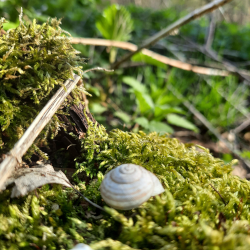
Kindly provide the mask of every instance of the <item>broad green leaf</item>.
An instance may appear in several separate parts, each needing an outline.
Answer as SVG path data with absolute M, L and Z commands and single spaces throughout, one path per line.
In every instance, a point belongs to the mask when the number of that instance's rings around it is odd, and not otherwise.
M 167 133 L 172 133 L 175 131 L 170 126 L 165 123 L 157 121 L 154 121 L 154 120 L 150 122 L 149 123 L 148 127 L 149 131 L 153 132 L 157 132 L 162 134 Z
M 147 91 L 146 87 L 141 83 L 134 78 L 129 76 L 126 76 L 122 78 L 122 81 L 126 84 L 132 87 L 134 91 L 135 90 L 136 90 L 140 92 L 146 93 Z
M 135 91 L 136 99 L 141 113 L 143 114 L 148 112 L 149 111 L 154 109 L 154 105 L 153 101 L 150 96 L 149 94 L 148 96 L 148 94 L 137 91 Z
M 169 104 L 173 104 L 174 101 L 175 104 L 176 106 L 176 102 L 180 102 L 181 104 L 181 101 L 177 100 L 176 101 L 176 97 L 170 95 L 164 94 L 166 95 L 162 95 L 157 98 L 156 103 L 160 105 Z
M 143 117 L 139 117 L 135 119 L 136 124 L 137 123 L 141 126 L 147 129 L 148 129 L 149 126 L 149 122 L 147 118 Z
M 91 86 L 88 88 L 88 91 L 96 95 L 96 96 L 100 96 L 100 90 L 98 88 Z
M 96 114 L 100 114 L 107 110 L 107 109 L 108 108 L 104 107 L 98 103 L 93 103 L 90 107 L 91 112 L 92 112 Z
M 119 118 L 124 122 L 127 124 L 130 123 L 131 119 L 129 115 L 121 111 L 116 111 L 115 113 L 114 111 L 114 116 L 118 117 Z
M 178 115 L 174 114 L 169 114 L 168 116 L 167 114 L 167 119 L 169 123 L 177 126 L 192 130 L 196 132 L 200 131 L 199 130 L 195 125 L 184 118 Z

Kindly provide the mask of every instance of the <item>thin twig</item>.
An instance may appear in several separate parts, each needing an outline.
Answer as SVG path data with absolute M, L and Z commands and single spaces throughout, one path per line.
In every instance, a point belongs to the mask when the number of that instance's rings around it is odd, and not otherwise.
M 226 70 L 239 76 L 245 80 L 246 80 L 248 85 L 250 85 L 250 79 L 249 72 L 246 72 L 246 74 L 244 74 L 244 70 L 241 70 L 237 68 L 234 64 L 228 61 L 224 60 L 219 57 L 215 51 L 210 48 L 204 47 L 206 46 L 201 46 L 192 41 L 188 39 L 183 37 L 185 40 L 186 41 L 193 45 L 193 47 L 197 49 L 197 50 L 211 58 L 216 61 L 222 63 Z
M 209 28 L 208 34 L 205 46 L 207 49 L 211 48 L 213 42 L 215 30 L 216 26 L 215 13 L 213 13 L 212 12 L 211 17 Z
M 99 67 L 95 67 L 95 68 L 88 69 L 84 71 L 83 70 L 83 74 L 84 74 L 91 71 L 103 71 L 108 72 L 112 72 L 115 70 L 111 69 L 111 70 Z
M 99 209 L 103 211 L 105 211 L 102 207 L 96 204 L 83 195 L 83 194 L 73 187 L 74 186 L 70 184 L 71 186 L 74 190 L 76 192 L 81 196 L 89 203 Z
M 227 204 L 224 199 L 221 195 L 215 188 L 212 184 L 209 184 L 214 190 L 215 191 L 217 192 L 224 204 L 226 207 Z
M 45 173 L 48 175 L 55 176 L 57 178 L 61 179 L 70 185 L 72 189 L 85 199 L 87 202 L 99 209 L 103 211 L 106 211 L 103 208 L 90 200 L 78 191 L 68 180 L 57 175 L 52 173 Z
M 156 53 L 147 49 L 143 49 L 141 52 L 143 54 L 153 58 L 154 59 L 167 65 L 182 69 L 182 70 L 191 71 L 199 74 L 210 75 L 215 75 L 226 76 L 230 73 L 224 70 L 220 70 L 213 68 L 202 67 L 193 65 L 192 64 L 173 59 Z M 127 42 L 116 41 L 110 40 L 91 38 L 72 38 L 71 43 L 76 44 L 92 45 L 99 46 L 115 47 L 120 48 L 125 50 L 136 51 L 137 51 L 138 47 L 134 44 Z
M 237 127 L 234 129 L 233 130 L 234 133 L 237 134 L 239 133 L 250 125 L 250 116 L 248 119 L 243 122 Z
M 117 68 L 124 62 L 128 60 L 135 54 L 142 50 L 143 48 L 147 48 L 151 46 L 157 42 L 161 39 L 165 37 L 175 30 L 195 19 L 218 8 L 223 5 L 233 0 L 216 0 L 212 2 L 208 4 L 207 4 L 200 8 L 195 10 L 182 18 L 181 18 L 166 28 L 162 30 L 147 40 L 135 51 L 126 55 L 119 61 L 115 63 L 115 64 L 111 67 L 115 69 Z

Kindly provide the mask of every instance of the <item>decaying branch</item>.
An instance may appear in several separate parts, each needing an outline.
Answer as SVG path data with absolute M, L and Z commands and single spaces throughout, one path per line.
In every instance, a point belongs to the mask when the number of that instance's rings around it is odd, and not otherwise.
M 142 45 L 137 48 L 137 50 L 127 54 L 120 60 L 113 65 L 112 68 L 116 69 L 117 68 L 124 62 L 128 60 L 135 54 L 142 50 L 143 48 L 147 48 L 158 42 L 161 39 L 167 36 L 174 31 L 182 26 L 199 17 L 216 9 L 233 0 L 216 0 L 212 2 L 207 4 L 200 8 L 195 10 L 182 18 L 181 18 L 175 22 L 159 32 L 150 38 L 145 41 Z
M 211 68 L 196 66 L 189 63 L 184 62 L 174 59 L 166 57 L 154 52 L 147 49 L 142 49 L 142 54 L 149 56 L 167 65 L 168 65 L 188 71 L 192 71 L 199 74 L 210 75 L 216 75 L 225 76 L 229 75 L 229 72 L 225 70 L 222 70 Z M 115 47 L 131 51 L 137 51 L 138 47 L 134 44 L 127 42 L 116 41 L 110 40 L 101 39 L 87 38 L 72 38 L 71 43 L 76 44 L 93 45 L 98 46 Z

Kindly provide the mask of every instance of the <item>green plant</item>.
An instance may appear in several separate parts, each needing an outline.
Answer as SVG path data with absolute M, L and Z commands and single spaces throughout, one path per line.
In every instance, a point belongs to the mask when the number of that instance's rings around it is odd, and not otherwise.
M 236 125 L 238 121 L 244 119 L 249 109 L 247 106 L 248 101 L 247 100 L 249 93 L 248 87 L 244 84 L 239 84 L 237 77 L 233 76 L 223 77 L 217 76 L 201 77 L 191 72 L 187 72 L 177 69 L 172 69 L 171 74 L 168 75 L 168 80 L 180 93 L 184 93 L 186 99 L 190 101 L 210 122 L 220 130 L 224 130 L 232 127 Z
M 136 124 L 137 123 L 147 130 L 147 131 L 166 132 L 172 133 L 173 131 L 172 127 L 163 122 L 167 120 L 168 124 L 170 124 L 189 129 L 196 131 L 198 131 L 197 127 L 183 117 L 177 114 L 183 114 L 186 112 L 177 106 L 171 105 L 173 99 L 169 93 L 166 81 L 161 76 L 163 73 L 159 68 L 156 75 L 152 72 L 150 68 L 147 68 L 143 76 L 147 84 L 143 84 L 135 79 L 131 77 L 126 76 L 121 79 L 126 84 L 130 86 L 129 92 L 131 92 L 135 95 L 138 108 L 136 115 L 138 116 L 135 120 Z
M 127 11 L 125 7 L 117 5 L 112 5 L 110 6 L 104 10 L 103 14 L 96 23 L 96 26 L 104 38 L 112 40 L 123 41 L 127 41 L 129 40 L 131 36 L 130 34 L 133 30 L 133 21 L 131 17 L 129 12 Z M 110 63 L 114 62 L 116 58 L 117 50 L 116 48 L 110 48 Z

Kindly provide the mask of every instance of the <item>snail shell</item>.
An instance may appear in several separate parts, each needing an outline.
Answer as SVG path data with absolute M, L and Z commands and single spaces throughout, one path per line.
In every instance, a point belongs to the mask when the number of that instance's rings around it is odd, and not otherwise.
M 70 250 L 91 250 L 93 249 L 88 246 L 88 245 L 81 243 L 77 244 L 76 246 L 73 246 L 75 247 Z
M 144 168 L 140 166 L 133 164 L 122 164 L 105 175 L 105 177 L 100 187 L 101 195 L 105 202 L 112 207 L 116 209 L 124 210 L 128 210 L 139 206 L 146 201 L 152 196 L 155 196 L 165 191 L 158 179 L 155 175 Z

